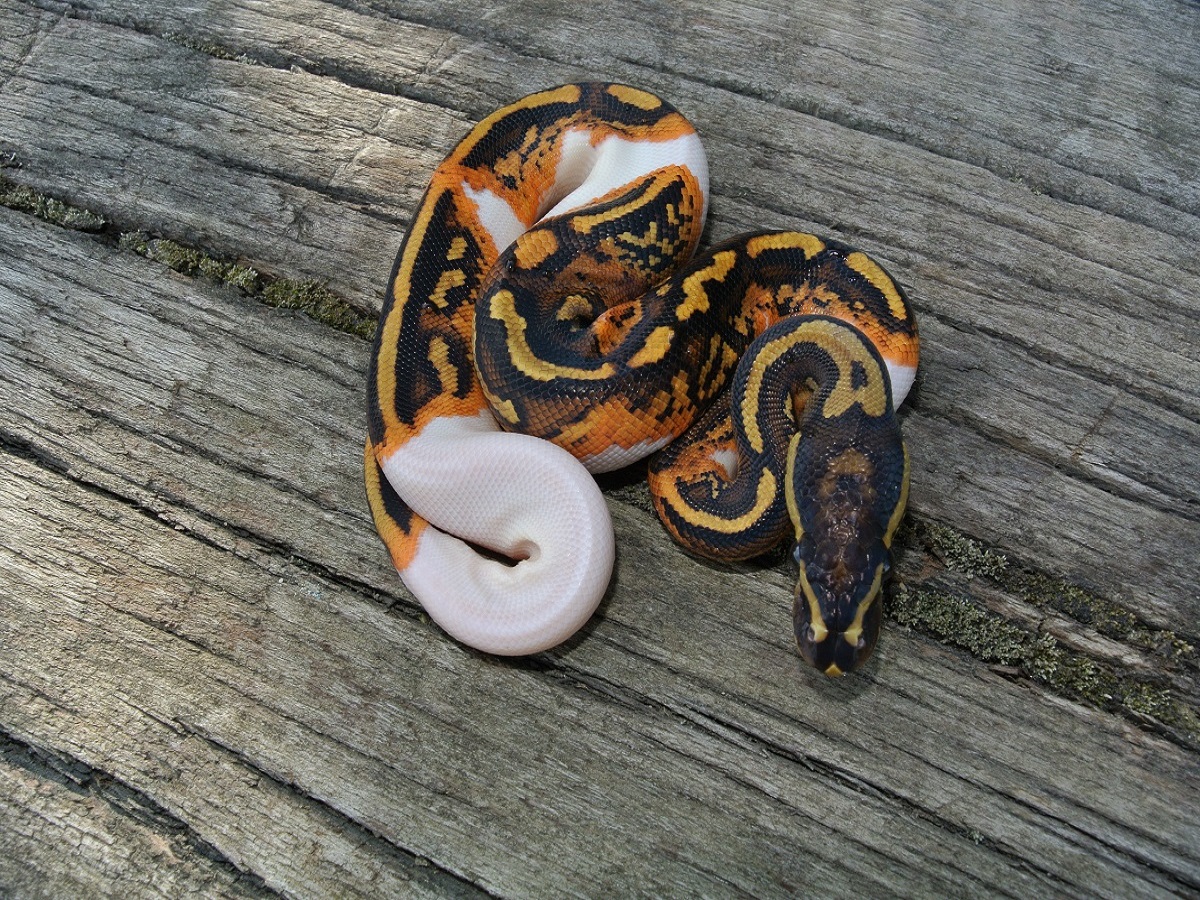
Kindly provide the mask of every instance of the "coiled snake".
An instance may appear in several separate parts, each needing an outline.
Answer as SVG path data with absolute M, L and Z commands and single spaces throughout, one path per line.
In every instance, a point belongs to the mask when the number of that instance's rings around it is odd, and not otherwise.
M 653 94 L 621 85 L 585 82 L 536 93 L 495 112 L 473 129 L 436 170 L 395 261 L 370 363 L 366 483 L 375 523 L 404 581 L 439 625 L 463 643 L 495 654 L 529 654 L 562 642 L 588 620 L 607 588 L 614 557 L 613 526 L 592 476 L 652 456 L 649 479 L 655 509 L 672 537 L 694 554 L 721 560 L 749 559 L 791 539 L 798 570 L 793 622 L 801 654 L 821 671 L 839 675 L 860 666 L 875 646 L 891 543 L 907 499 L 908 463 L 895 412 L 915 377 L 918 349 L 915 322 L 902 290 L 871 257 L 838 243 L 801 232 L 767 231 L 741 236 L 693 257 L 706 219 L 708 172 L 700 139 L 683 115 Z

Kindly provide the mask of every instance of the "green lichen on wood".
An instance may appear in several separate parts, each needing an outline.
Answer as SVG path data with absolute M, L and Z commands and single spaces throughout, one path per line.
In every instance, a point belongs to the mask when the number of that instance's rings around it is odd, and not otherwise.
M 269 305 L 281 308 L 300 310 L 315 319 L 339 330 L 368 339 L 374 337 L 376 321 L 361 314 L 319 282 L 311 280 L 278 279 L 266 284 L 260 298 Z
M 141 232 L 126 232 L 121 235 L 117 243 L 120 248 L 159 262 L 184 275 L 199 277 L 233 286 L 251 295 L 257 294 L 260 290 L 260 276 L 253 268 L 237 263 L 223 261 L 197 250 L 167 239 L 153 238 Z
M 1005 555 L 986 547 L 982 543 L 940 523 L 920 522 L 912 526 L 909 541 L 916 540 L 949 570 L 991 580 L 1001 589 L 1037 608 L 1061 613 L 1109 638 L 1130 644 L 1172 661 L 1196 665 L 1198 661 L 1195 647 L 1169 630 L 1156 628 L 1140 621 L 1131 611 L 1116 603 L 1059 578 L 1012 563 Z
M 39 193 L 26 186 L 16 184 L 0 176 L 0 205 L 22 212 L 28 213 L 56 225 L 74 230 L 89 232 L 103 231 L 108 223 L 103 217 L 89 210 L 71 205 Z
M 1138 647 L 1174 663 L 1182 663 L 1194 666 L 1199 663 L 1195 646 L 1168 629 L 1156 628 L 1139 620 L 1134 613 L 1118 604 L 1054 577 L 1028 570 L 1017 570 L 1001 581 L 1001 586 L 1038 608 L 1051 609 L 1066 615 L 1106 637 Z
M 995 579 L 1000 577 L 1008 566 L 1007 557 L 985 547 L 982 543 L 941 524 L 932 522 L 921 522 L 916 528 L 919 536 L 929 552 L 951 569 L 973 575 L 979 575 Z
M 1032 637 L 1023 666 L 1030 675 L 1061 694 L 1085 701 L 1100 708 L 1112 708 L 1122 693 L 1121 681 L 1115 671 L 1082 654 L 1071 652 L 1050 635 L 1040 634 Z
M 161 263 L 182 274 L 232 286 L 270 306 L 300 311 L 312 318 L 338 330 L 369 339 L 374 336 L 375 320 L 360 313 L 318 281 L 265 277 L 252 268 L 236 262 L 225 261 L 171 240 L 151 237 L 141 232 L 129 232 L 120 236 L 119 244 L 122 248 Z
M 172 31 L 163 35 L 164 39 L 184 48 L 221 60 L 257 65 L 259 61 L 245 54 L 237 53 L 211 41 L 201 41 L 189 35 Z
M 1023 628 L 960 592 L 901 583 L 889 599 L 888 614 L 894 621 L 967 651 L 980 660 L 1019 672 L 1060 695 L 1155 726 L 1187 746 L 1200 747 L 1200 716 L 1171 689 L 1167 674 L 1157 677 L 1093 658 L 1064 644 L 1052 635 Z M 984 580 L 1037 608 L 1061 613 L 1112 639 L 1126 642 L 1154 653 L 1168 665 L 1196 664 L 1195 647 L 1172 632 L 1148 626 L 1123 607 L 1063 580 L 1020 566 L 978 541 L 938 523 L 917 521 L 906 524 L 898 536 L 897 549 L 910 553 L 922 550 L 953 572 Z
M 1178 699 L 1166 681 L 1133 674 L 1074 651 L 1050 635 L 1029 632 L 967 598 L 950 593 L 901 585 L 891 596 L 887 612 L 894 621 L 966 651 L 982 661 L 1011 669 L 1043 684 L 1061 696 L 1155 725 L 1183 744 L 1200 749 L 1200 718 L 1187 703 Z
M 1117 640 L 1129 640 L 1139 628 L 1137 618 L 1129 611 L 1069 583 L 1040 573 L 1019 572 L 1011 580 L 1011 588 L 1033 604 L 1054 609 L 1094 629 L 1100 633 Z
M 166 238 L 155 237 L 141 231 L 128 231 L 117 235 L 117 248 L 161 263 L 182 274 L 230 286 L 273 307 L 297 310 L 330 327 L 368 339 L 374 336 L 375 318 L 360 313 L 318 281 L 307 279 L 271 278 L 242 263 L 221 259 L 198 249 Z M 0 175 L 0 205 L 36 216 L 55 225 L 81 231 L 102 232 L 110 227 L 104 218 L 88 210 L 67 204 L 10 181 Z
M 946 643 L 962 648 L 983 661 L 1004 665 L 1017 665 L 1027 656 L 1029 633 L 966 598 L 946 592 L 900 585 L 890 598 L 888 613 L 896 622 L 933 636 Z

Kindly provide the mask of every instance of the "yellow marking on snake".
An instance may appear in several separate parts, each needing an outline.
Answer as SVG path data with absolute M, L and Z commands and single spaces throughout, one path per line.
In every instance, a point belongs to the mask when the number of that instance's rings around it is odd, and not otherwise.
M 655 363 L 661 360 L 667 353 L 673 340 L 674 332 L 670 326 L 658 326 L 649 336 L 643 345 L 629 360 L 629 366 L 634 368 Z
M 555 318 L 560 321 L 569 321 L 590 318 L 592 313 L 592 303 L 586 297 L 577 294 L 567 295 L 561 303 Z
M 456 261 L 464 257 L 468 246 L 466 239 L 460 235 L 453 238 L 447 252 L 447 261 Z
M 436 287 L 429 297 L 429 301 L 436 307 L 443 309 L 447 307 L 446 295 L 450 290 L 461 287 L 466 283 L 466 274 L 460 269 L 444 270 L 438 280 Z
M 581 97 L 581 87 L 576 84 L 567 84 L 551 90 L 529 95 L 506 107 L 497 110 L 480 122 L 454 151 L 451 159 L 463 159 L 473 151 L 481 140 L 488 138 L 497 122 L 519 110 L 532 109 L 557 103 L 571 104 L 578 103 Z
M 886 407 L 886 390 L 879 367 L 866 349 L 856 342 L 854 359 L 847 361 L 842 358 L 844 328 L 822 321 L 811 321 L 804 326 L 766 343 L 754 359 L 745 390 L 745 402 L 741 411 L 742 424 L 749 442 L 755 452 L 762 452 L 764 447 L 763 437 L 758 425 L 759 405 L 764 377 L 771 366 L 798 345 L 814 343 L 821 347 L 834 359 L 839 368 L 838 380 L 822 411 L 825 416 L 830 417 L 842 414 L 854 403 L 861 403 L 868 415 L 879 416 Z M 868 383 L 862 388 L 853 387 L 852 361 L 860 361 L 868 375 Z
M 764 469 L 757 485 L 755 502 L 752 508 L 736 518 L 725 519 L 696 508 L 687 503 L 679 493 L 677 484 L 672 480 L 667 481 L 665 491 L 674 512 L 690 524 L 719 533 L 732 534 L 746 530 L 758 521 L 774 501 L 778 487 L 774 474 L 768 469 Z
M 885 546 L 890 549 L 894 536 L 906 508 L 910 485 L 909 470 L 909 457 L 907 445 L 902 443 L 902 448 L 904 463 L 900 497 L 887 526 L 883 541 Z
M 408 309 L 409 289 L 418 249 L 424 240 L 437 203 L 432 197 L 422 204 L 410 229 L 406 250 L 401 259 L 397 276 L 392 283 L 393 307 L 381 324 L 381 335 L 377 368 L 377 393 L 380 398 L 393 398 L 396 392 L 395 368 L 397 359 L 403 317 Z M 403 426 L 391 402 L 382 402 L 381 407 L 385 434 L 392 434 L 402 430 Z
M 885 413 L 889 394 L 885 373 L 862 342 L 844 340 L 845 328 L 827 321 L 814 321 L 791 334 L 806 336 L 806 340 L 822 348 L 836 364 L 839 370 L 838 378 L 823 406 L 822 413 L 825 418 L 837 418 L 856 404 L 860 405 L 867 416 L 877 417 Z M 854 363 L 858 363 L 866 378 L 866 383 L 858 387 L 854 386 Z
M 710 339 L 707 353 L 702 364 L 697 371 L 697 380 L 701 383 L 705 383 L 708 381 L 712 367 L 716 364 L 722 344 L 721 336 L 718 334 L 713 334 Z
M 631 199 L 621 204 L 594 214 L 585 214 L 572 217 L 571 226 L 577 233 L 587 235 L 598 226 L 612 222 L 634 213 L 655 201 L 659 195 L 681 177 L 681 170 L 663 169 L 643 178 L 644 189 Z
M 757 236 L 746 243 L 747 254 L 752 258 L 756 258 L 762 253 L 769 250 L 798 249 L 802 250 L 807 258 L 811 258 L 825 249 L 825 243 L 815 235 L 798 232 L 787 232 Z
M 759 402 L 761 395 L 762 381 L 771 365 L 798 343 L 806 342 L 801 332 L 797 331 L 766 344 L 755 358 L 753 367 L 751 368 L 745 392 L 746 401 L 741 410 L 742 424 L 749 443 L 755 452 L 760 453 L 764 450 L 763 437 L 758 425 Z
M 843 633 L 843 639 L 852 645 L 856 645 L 862 635 L 863 624 L 866 613 L 874 601 L 878 602 L 879 592 L 882 584 L 883 564 L 878 564 L 871 587 L 857 608 L 855 617 L 850 626 Z
M 607 92 L 619 100 L 647 111 L 659 108 L 662 104 L 661 99 L 644 91 L 624 85 L 615 84 L 608 87 Z
M 523 269 L 528 270 L 534 268 L 542 263 L 559 249 L 559 244 L 553 232 L 541 230 L 527 233 L 514 244 L 514 256 L 518 266 Z
M 558 378 L 597 381 L 611 378 L 615 373 L 615 367 L 607 361 L 595 369 L 590 369 L 561 365 L 540 358 L 529 345 L 526 335 L 529 323 L 515 310 L 515 297 L 510 291 L 500 290 L 492 298 L 490 316 L 505 325 L 509 356 L 515 367 L 525 375 L 539 381 L 550 381 Z
M 495 413 L 510 424 L 515 425 L 520 422 L 520 416 L 515 406 L 511 400 L 498 400 L 494 398 L 489 398 Z
M 795 527 L 794 538 L 798 543 L 804 534 L 796 493 L 791 487 L 794 483 L 797 452 L 802 433 L 798 431 L 790 438 L 786 458 L 784 495 L 789 516 Z
M 661 255 L 647 253 L 646 261 L 651 268 L 657 268 L 661 263 L 664 257 L 668 257 L 676 253 L 678 247 L 684 242 L 659 235 L 657 222 L 651 221 L 647 230 L 643 235 L 635 235 L 631 232 L 623 232 L 619 237 L 622 242 L 630 246 L 639 247 L 647 251 L 658 250 Z
M 867 279 L 887 300 L 890 313 L 896 319 L 902 321 L 908 316 L 906 304 L 898 292 L 893 281 L 882 269 L 877 263 L 863 253 L 855 251 L 846 257 L 847 265 Z
M 714 255 L 710 265 L 693 273 L 685 278 L 682 283 L 685 299 L 676 309 L 676 319 L 682 322 L 690 318 L 693 314 L 706 312 L 710 305 L 708 294 L 704 287 L 705 283 L 711 281 L 721 282 L 734 266 L 738 255 L 732 251 L 723 251 Z
M 449 361 L 449 346 L 445 340 L 439 337 L 434 337 L 430 343 L 428 355 L 429 360 L 437 373 L 443 391 L 453 394 L 457 393 L 459 384 L 459 375 L 457 367 Z
M 810 616 L 810 626 L 813 632 L 813 641 L 818 644 L 824 641 L 829 634 L 829 630 L 822 615 L 819 602 L 809 582 L 805 563 L 801 561 L 799 565 L 799 573 L 798 582 L 809 608 Z

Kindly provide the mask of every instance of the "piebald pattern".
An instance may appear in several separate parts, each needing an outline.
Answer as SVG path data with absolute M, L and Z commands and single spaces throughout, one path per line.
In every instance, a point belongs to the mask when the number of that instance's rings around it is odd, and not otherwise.
M 918 353 L 915 323 L 902 291 L 876 261 L 839 243 L 800 232 L 763 232 L 742 236 L 694 256 L 707 214 L 707 162 L 694 128 L 661 98 L 625 85 L 570 84 L 524 98 L 481 121 L 436 170 L 393 267 L 368 377 L 367 492 L 377 526 L 401 575 L 435 621 L 463 643 L 500 655 L 537 652 L 565 640 L 589 618 L 606 589 L 615 552 L 607 510 L 590 474 L 620 468 L 653 454 L 649 480 L 656 510 L 667 529 L 688 551 L 716 559 L 746 559 L 790 540 L 798 565 L 794 626 L 802 655 L 824 672 L 840 674 L 860 665 L 874 647 L 890 547 L 907 495 L 907 459 L 894 411 L 914 379 Z

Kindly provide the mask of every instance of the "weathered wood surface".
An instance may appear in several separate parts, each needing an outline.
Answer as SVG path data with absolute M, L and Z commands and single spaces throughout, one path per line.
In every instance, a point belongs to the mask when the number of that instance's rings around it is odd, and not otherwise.
M 1154 895 L 1200 893 L 1200 692 L 1196 651 L 1200 533 L 1200 7 L 1183 1 L 1104 5 L 707 3 L 562 5 L 211 2 L 199 4 L 0 2 L 0 150 L 8 208 L 0 212 L 0 894 L 6 896 L 705 895 Z M 720 569 L 685 558 L 659 529 L 634 478 L 607 484 L 619 549 L 617 581 L 593 624 L 567 646 L 523 662 L 496 661 L 456 646 L 418 613 L 373 534 L 359 482 L 366 341 L 327 322 L 263 305 L 262 294 L 175 272 L 146 255 L 182 264 L 166 237 L 213 259 L 242 262 L 280 285 L 311 277 L 372 316 L 398 242 L 432 167 L 475 119 L 529 90 L 576 78 L 614 78 L 658 90 L 689 114 L 707 141 L 714 178 L 712 241 L 755 226 L 800 226 L 845 238 L 884 259 L 914 297 L 924 338 L 923 374 L 904 424 L 913 456 L 912 527 L 879 653 L 862 675 L 832 683 L 804 671 L 791 646 L 787 565 Z M 54 199 L 91 212 L 92 234 L 65 229 Z

